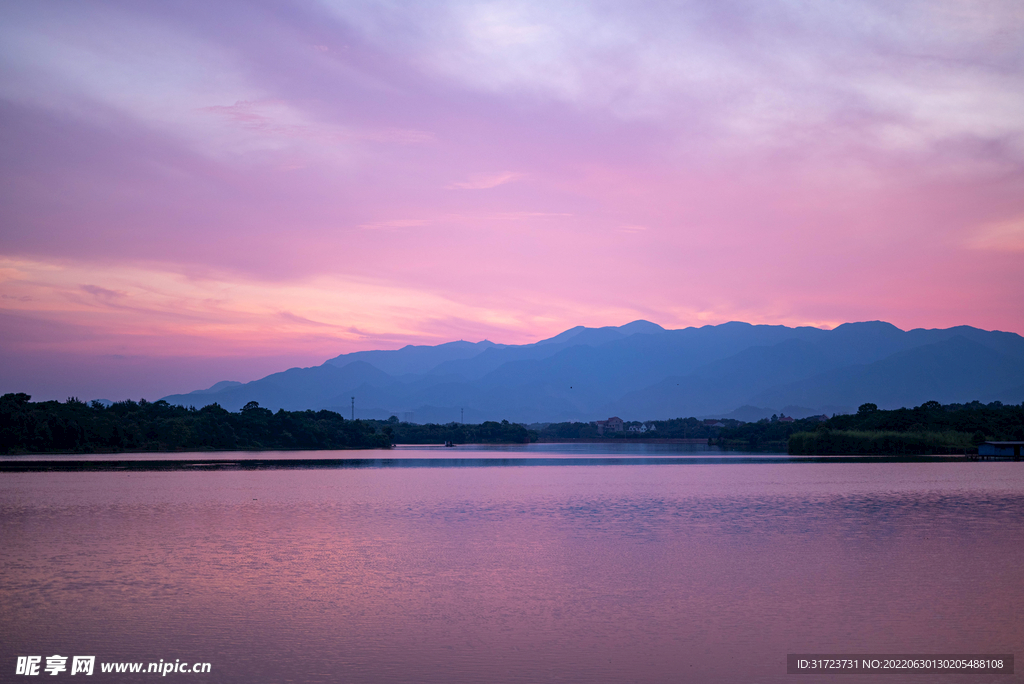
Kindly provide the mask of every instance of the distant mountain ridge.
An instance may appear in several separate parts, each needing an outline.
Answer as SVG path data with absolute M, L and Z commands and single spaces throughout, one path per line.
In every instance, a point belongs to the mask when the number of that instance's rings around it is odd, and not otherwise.
M 834 329 L 757 325 L 737 322 L 671 331 L 642 319 L 619 327 L 589 328 L 578 326 L 538 343 L 519 345 L 459 341 L 433 346 L 407 346 L 401 349 L 357 352 L 335 357 L 316 367 L 290 369 L 249 383 L 219 382 L 210 388 L 163 398 L 170 403 L 198 407 L 213 403 L 234 411 L 252 400 L 271 410 L 333 409 L 348 415 L 355 396 L 356 418 L 386 418 L 391 415 L 416 422 L 507 420 L 524 423 L 603 419 L 615 414 L 629 421 L 695 416 L 732 416 L 748 421 L 782 410 L 796 416 L 854 411 L 861 403 L 872 402 L 886 409 L 917 405 L 931 399 L 945 403 L 973 401 L 1015 403 L 1024 402 L 1024 339 L 1020 335 L 967 327 L 903 330 L 881 321 L 842 324 Z

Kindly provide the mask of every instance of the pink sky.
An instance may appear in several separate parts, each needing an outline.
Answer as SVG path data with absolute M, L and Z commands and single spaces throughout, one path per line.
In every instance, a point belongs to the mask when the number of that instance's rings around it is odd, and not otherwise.
M 773 3 L 727 0 L 628 3 L 540 1 L 394 3 L 327 0 L 303 3 L 4 3 L 0 17 L 0 391 L 26 391 L 38 398 L 154 398 L 230 379 L 244 380 L 351 351 L 463 339 L 529 343 L 576 325 L 619 325 L 641 317 L 671 328 L 730 321 L 831 327 L 844 322 L 883 319 L 903 328 L 966 325 L 1024 333 L 1024 12 L 1019 1 Z

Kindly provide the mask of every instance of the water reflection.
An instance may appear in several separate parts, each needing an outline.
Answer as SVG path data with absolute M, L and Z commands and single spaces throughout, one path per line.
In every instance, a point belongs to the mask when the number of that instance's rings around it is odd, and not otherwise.
M 784 681 L 786 652 L 1021 652 L 1024 644 L 1024 469 L 1014 463 L 871 463 L 589 467 L 54 473 L 7 473 L 0 476 L 0 634 L 5 668 L 17 654 L 94 653 L 102 660 L 202 659 L 214 663 L 211 678 L 189 675 L 189 681 L 264 682 Z M 964 681 L 929 674 L 918 681 Z M 858 675 L 858 683 L 891 679 Z

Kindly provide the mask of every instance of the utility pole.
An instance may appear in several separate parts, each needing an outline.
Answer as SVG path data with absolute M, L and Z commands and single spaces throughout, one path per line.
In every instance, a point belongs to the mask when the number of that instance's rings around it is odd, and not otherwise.
M 461 414 L 460 423 L 463 424 L 464 424 L 464 408 L 462 408 L 461 410 L 460 408 Z
M 354 420 L 354 397 L 355 396 L 351 397 L 351 419 Z

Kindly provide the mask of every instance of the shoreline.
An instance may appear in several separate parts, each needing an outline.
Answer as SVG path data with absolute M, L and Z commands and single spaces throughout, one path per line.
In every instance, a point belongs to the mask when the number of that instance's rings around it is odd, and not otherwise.
M 981 461 L 976 457 L 956 455 L 892 456 L 792 456 L 767 454 L 762 456 L 748 455 L 729 457 L 563 456 L 524 457 L 382 458 L 312 458 L 290 459 L 273 458 L 233 459 L 128 459 L 110 460 L 58 459 L 0 460 L 0 472 L 13 473 L 46 472 L 148 472 L 228 470 L 375 469 L 400 468 L 516 467 L 557 466 L 696 465 L 850 464 L 895 463 L 971 463 Z M 1010 458 L 985 458 L 989 462 L 1015 460 Z

